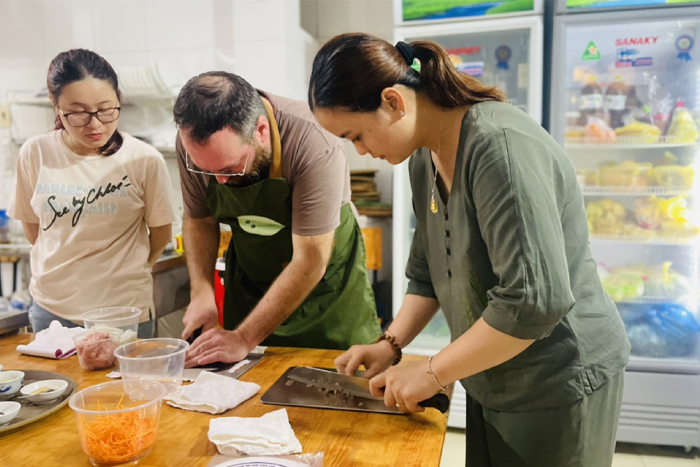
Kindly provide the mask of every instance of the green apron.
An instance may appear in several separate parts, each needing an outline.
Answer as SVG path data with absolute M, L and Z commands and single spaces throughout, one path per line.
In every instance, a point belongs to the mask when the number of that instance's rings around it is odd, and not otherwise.
M 236 328 L 254 308 L 292 258 L 292 193 L 281 169 L 281 145 L 278 128 L 271 108 L 265 102 L 270 122 L 273 152 L 269 178 L 246 187 L 235 187 L 218 183 L 212 177 L 207 189 L 207 205 L 217 220 L 230 226 L 233 231 L 226 262 L 224 308 L 224 328 L 230 330 Z M 349 203 L 341 208 L 340 226 L 336 230 L 333 252 L 323 278 L 297 310 L 263 342 L 264 345 L 334 349 L 348 349 L 351 345 L 373 343 L 381 332 L 378 322 L 374 298 L 366 270 L 364 241 Z

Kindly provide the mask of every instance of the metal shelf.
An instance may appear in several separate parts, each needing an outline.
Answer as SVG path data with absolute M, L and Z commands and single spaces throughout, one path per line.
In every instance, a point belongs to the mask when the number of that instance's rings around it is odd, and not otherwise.
M 690 238 L 657 237 L 641 237 L 617 235 L 599 235 L 591 234 L 590 239 L 591 243 L 597 243 L 610 242 L 631 244 L 648 245 L 675 246 L 696 247 L 698 242 L 696 237 Z
M 697 146 L 697 142 L 689 143 L 684 143 L 680 142 L 678 137 L 661 136 L 658 142 L 652 143 L 646 143 L 644 137 L 622 137 L 616 138 L 615 142 L 611 142 L 607 139 L 603 138 L 587 137 L 570 137 L 565 139 L 565 147 L 568 149 L 593 149 L 591 148 L 612 150 L 625 149 L 660 149 L 677 148 Z
M 584 196 L 612 196 L 616 195 L 633 196 L 638 196 L 661 195 L 661 196 L 690 195 L 692 191 L 690 188 L 682 187 L 671 187 L 651 186 L 647 187 L 629 186 L 586 186 L 581 188 Z
M 618 301 L 615 303 L 626 304 L 682 304 L 686 302 L 681 299 L 677 299 L 665 297 L 651 296 L 641 296 L 634 299 Z
M 626 369 L 628 371 L 637 371 L 661 373 L 690 374 L 700 374 L 700 362 L 695 355 L 690 356 L 686 358 L 660 358 L 640 357 L 632 354 Z

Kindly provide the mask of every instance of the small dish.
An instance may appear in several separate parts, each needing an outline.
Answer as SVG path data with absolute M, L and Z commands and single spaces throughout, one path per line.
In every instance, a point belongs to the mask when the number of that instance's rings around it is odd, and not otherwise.
M 33 403 L 38 404 L 52 402 L 64 394 L 68 386 L 68 382 L 64 380 L 55 379 L 53 380 L 45 380 L 32 383 L 22 387 L 20 391 L 24 397 L 23 398 L 28 400 Z
M 22 384 L 23 379 L 25 375 L 22 371 L 0 371 L 0 397 L 7 396 L 14 394 L 19 391 Z
M 0 402 L 0 426 L 5 425 L 12 421 L 16 417 L 20 410 L 21 404 L 17 402 L 11 401 L 7 401 L 3 402 Z

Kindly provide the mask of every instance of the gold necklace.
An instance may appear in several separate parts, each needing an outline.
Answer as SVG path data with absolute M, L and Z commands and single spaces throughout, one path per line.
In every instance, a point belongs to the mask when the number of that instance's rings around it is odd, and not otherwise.
M 430 209 L 432 213 L 437 214 L 438 212 L 438 204 L 435 197 L 436 186 L 437 172 L 437 165 L 435 162 L 434 177 L 431 192 L 431 196 Z M 444 109 L 441 118 L 441 127 L 438 148 L 436 155 L 436 160 L 439 159 L 441 148 L 441 144 L 443 131 L 444 115 Z

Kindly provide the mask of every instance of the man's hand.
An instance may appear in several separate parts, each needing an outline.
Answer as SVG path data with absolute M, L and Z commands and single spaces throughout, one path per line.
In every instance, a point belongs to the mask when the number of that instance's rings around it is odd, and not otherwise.
M 238 330 L 228 331 L 221 329 L 210 329 L 197 338 L 187 352 L 186 357 L 185 367 L 188 368 L 205 365 L 217 362 L 228 363 L 233 363 L 241 361 L 248 355 L 249 351 L 247 345 Z
M 182 340 L 187 340 L 195 330 L 201 327 L 203 332 L 207 331 L 214 328 L 218 325 L 218 311 L 213 294 L 209 297 L 203 296 L 204 297 L 195 298 L 191 301 L 183 318 L 183 322 L 185 326 L 182 335 Z

